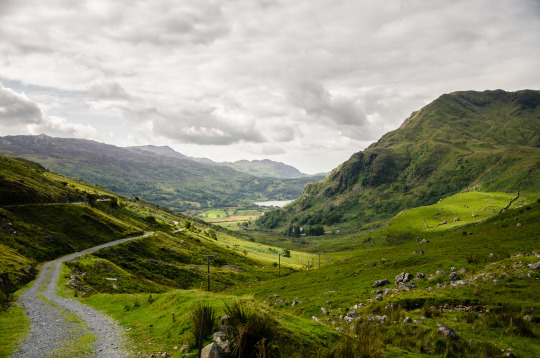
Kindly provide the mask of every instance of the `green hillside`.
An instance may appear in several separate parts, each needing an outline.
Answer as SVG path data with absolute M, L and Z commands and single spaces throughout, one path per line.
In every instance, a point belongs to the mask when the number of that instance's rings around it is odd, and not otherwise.
M 138 197 L 177 211 L 215 207 L 232 207 L 242 205 L 252 205 L 254 201 L 277 200 L 290 200 L 298 197 L 307 182 L 321 180 L 324 176 L 313 176 L 293 179 L 261 178 L 237 171 L 225 166 L 202 163 L 177 155 L 173 155 L 162 147 L 125 149 L 88 140 L 57 138 L 40 135 L 38 136 L 12 136 L 0 137 L 0 153 L 34 161 L 55 172 L 101 186 L 128 197 Z
M 363 151 L 357 153 L 337 168 L 323 181 L 306 185 L 301 196 L 289 206 L 264 216 L 257 223 L 263 227 L 271 229 L 293 224 L 301 226 L 322 224 L 328 227 L 346 227 L 352 230 L 368 223 L 387 219 L 404 209 L 436 203 L 442 198 L 461 192 L 479 191 L 488 192 L 540 193 L 540 124 L 540 92 L 531 90 L 512 92 L 496 91 L 460 92 L 444 95 L 409 117 L 400 128 L 387 134 Z

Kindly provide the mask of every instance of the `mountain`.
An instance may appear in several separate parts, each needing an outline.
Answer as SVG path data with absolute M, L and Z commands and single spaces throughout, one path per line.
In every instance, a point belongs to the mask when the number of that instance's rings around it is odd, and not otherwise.
M 292 166 L 279 162 L 266 159 L 262 160 L 254 160 L 250 161 L 246 160 L 241 160 L 233 162 L 215 162 L 206 158 L 196 158 L 186 156 L 178 152 L 167 146 L 158 146 L 148 145 L 146 146 L 126 147 L 128 150 L 140 153 L 150 153 L 178 158 L 185 159 L 190 159 L 204 164 L 213 165 L 219 165 L 229 167 L 235 170 L 258 177 L 285 178 L 297 178 L 309 176 Z
M 258 224 L 269 229 L 288 225 L 333 225 L 339 222 L 353 231 L 368 223 L 388 218 L 403 209 L 432 204 L 445 197 L 461 192 L 471 191 L 528 192 L 537 196 L 540 191 L 540 175 L 537 169 L 540 164 L 540 91 L 526 90 L 515 92 L 497 90 L 483 92 L 465 91 L 443 95 L 406 119 L 399 129 L 388 133 L 364 150 L 354 154 L 350 159 L 337 168 L 323 181 L 306 185 L 301 196 L 287 207 L 267 214 L 259 220 Z
M 44 135 L 38 136 L 12 136 L 0 137 L 0 152 L 15 157 L 20 157 L 34 161 L 53 171 L 68 176 L 81 179 L 87 182 L 101 185 L 120 194 L 132 197 L 137 196 L 177 211 L 193 208 L 220 207 L 252 204 L 253 201 L 276 200 L 288 200 L 297 198 L 306 182 L 323 179 L 319 176 L 294 179 L 258 178 L 223 166 L 203 164 L 177 155 L 166 149 L 158 147 L 159 155 L 148 149 L 127 149 L 88 140 L 78 139 L 55 138 Z

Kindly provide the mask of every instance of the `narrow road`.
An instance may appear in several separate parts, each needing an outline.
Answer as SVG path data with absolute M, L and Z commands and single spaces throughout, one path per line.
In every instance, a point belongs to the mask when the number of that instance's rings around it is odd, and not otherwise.
M 128 241 L 149 236 L 154 233 L 148 232 L 142 236 L 132 237 L 114 241 L 62 257 L 44 264 L 34 284 L 23 294 L 19 300 L 24 309 L 24 313 L 29 316 L 31 323 L 29 336 L 13 354 L 12 358 L 33 357 L 109 357 L 114 358 L 127 357 L 128 353 L 124 350 L 125 342 L 122 333 L 123 329 L 110 318 L 93 308 L 83 304 L 75 300 L 56 296 L 56 286 L 60 273 L 62 263 L 103 248 L 119 244 Z

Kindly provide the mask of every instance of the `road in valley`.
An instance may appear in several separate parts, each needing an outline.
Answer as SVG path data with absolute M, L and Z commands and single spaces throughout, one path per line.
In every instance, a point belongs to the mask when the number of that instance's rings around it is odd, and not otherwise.
M 128 241 L 149 236 L 154 233 L 148 232 L 141 236 L 127 238 L 110 242 L 62 257 L 44 264 L 35 282 L 19 299 L 25 314 L 29 316 L 31 322 L 29 335 L 13 354 L 12 358 L 57 357 L 62 356 L 99 357 L 116 358 L 127 357 L 131 354 L 125 350 L 126 343 L 123 336 L 123 329 L 109 317 L 98 311 L 73 299 L 57 296 L 56 291 L 56 286 L 61 270 L 62 263 L 93 252 L 103 248 L 119 244 Z M 96 340 L 91 344 L 92 336 Z

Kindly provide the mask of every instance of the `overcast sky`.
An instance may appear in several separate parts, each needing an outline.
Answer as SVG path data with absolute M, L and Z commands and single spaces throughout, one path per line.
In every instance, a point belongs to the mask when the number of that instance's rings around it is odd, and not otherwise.
M 0 135 L 46 133 L 52 136 L 86 138 L 120 146 L 137 145 L 168 145 L 185 155 L 210 158 L 217 161 L 266 158 L 290 164 L 307 173 L 329 171 L 388 131 L 396 129 L 409 114 L 445 93 L 461 90 L 509 89 L 540 89 L 540 1 L 536 0 L 342 0 L 181 0 L 46 0 L 0 0 Z

